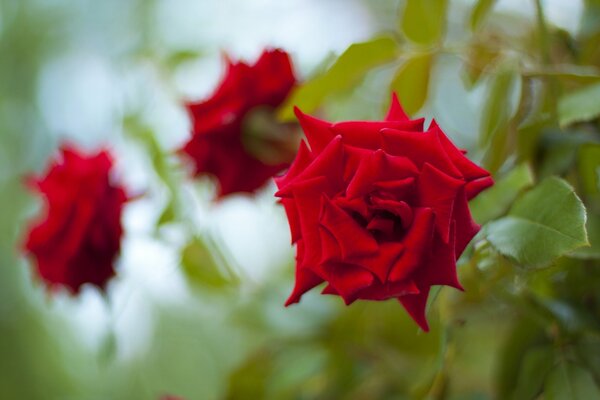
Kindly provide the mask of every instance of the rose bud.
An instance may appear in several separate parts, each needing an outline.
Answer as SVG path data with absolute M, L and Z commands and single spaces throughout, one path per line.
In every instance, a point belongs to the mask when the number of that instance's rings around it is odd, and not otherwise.
M 309 143 L 302 142 L 297 156 L 286 175 L 275 179 L 279 189 L 275 196 L 280 197 L 290 224 L 292 243 L 296 244 L 296 283 L 286 305 L 298 302 L 303 293 L 326 281 L 323 293 L 341 296 L 347 305 L 358 299 L 373 300 L 398 299 L 417 324 L 425 331 L 429 329 L 425 314 L 428 295 L 432 285 L 446 285 L 462 290 L 456 271 L 456 260 L 479 229 L 470 214 L 467 202 L 493 183 L 489 173 L 468 160 L 452 143 L 433 120 L 427 131 L 423 131 L 423 119 L 409 120 L 394 94 L 388 115 L 384 121 L 351 121 L 332 124 L 295 111 Z
M 288 167 L 296 152 L 298 141 L 298 135 L 294 134 L 294 125 L 277 123 L 273 110 L 282 103 L 296 82 L 289 55 L 281 50 L 268 50 L 263 52 L 257 62 L 251 66 L 243 62 L 232 62 L 227 59 L 227 68 L 225 76 L 213 95 L 204 101 L 185 104 L 192 121 L 192 136 L 181 150 L 192 161 L 194 176 L 211 175 L 218 180 L 218 198 L 239 192 L 252 193 L 262 186 L 273 176 Z
M 37 260 L 37 273 L 51 290 L 63 286 L 77 294 L 84 283 L 89 283 L 103 289 L 110 278 L 115 274 L 114 261 L 119 252 L 122 233 L 121 218 L 123 206 L 127 199 L 124 189 L 112 181 L 110 174 L 112 166 L 112 161 L 107 151 L 101 151 L 93 155 L 85 155 L 72 147 L 63 147 L 60 151 L 60 156 L 54 159 L 44 177 L 30 179 L 28 182 L 33 189 L 45 197 L 45 211 L 34 223 L 28 232 L 24 248 Z

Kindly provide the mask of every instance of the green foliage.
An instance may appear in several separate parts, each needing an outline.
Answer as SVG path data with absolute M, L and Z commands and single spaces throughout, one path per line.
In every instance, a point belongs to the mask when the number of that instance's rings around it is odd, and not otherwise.
M 433 45 L 438 43 L 442 38 L 444 33 L 447 8 L 447 0 L 407 0 L 401 21 L 401 27 L 404 34 L 409 40 L 421 45 Z
M 505 213 L 520 193 L 525 189 L 533 185 L 534 181 L 533 173 L 530 167 L 526 164 L 521 164 L 511 170 L 508 174 L 498 181 L 489 189 L 483 192 L 469 203 L 473 217 L 477 223 L 482 224 L 491 220 L 499 217 Z
M 584 192 L 588 194 L 596 194 L 600 193 L 600 143 L 587 143 L 580 148 L 578 156 L 578 171 L 581 178 L 581 181 Z
M 521 399 L 535 399 L 542 391 L 544 382 L 547 378 L 548 374 L 554 363 L 554 356 L 553 349 L 547 345 L 542 345 L 528 349 L 523 358 L 520 368 L 517 383 L 512 398 L 516 400 Z
M 500 168 L 510 152 L 511 135 L 513 131 L 511 120 L 515 114 L 518 107 L 515 106 L 515 98 L 520 98 L 521 88 L 521 78 L 518 72 L 511 63 L 499 67 L 492 76 L 486 95 L 486 100 L 481 121 L 480 134 L 480 146 L 487 149 L 484 164 L 490 171 L 495 172 Z
M 487 225 L 486 236 L 492 245 L 501 253 L 512 258 L 522 266 L 528 268 L 541 267 L 547 265 L 560 256 L 582 246 L 588 245 L 587 236 L 585 228 L 586 215 L 584 206 L 571 187 L 563 180 L 556 178 L 549 178 L 516 200 L 506 217 L 502 218 Z
M 562 361 L 552 370 L 546 379 L 545 384 L 545 397 L 549 400 L 560 400 L 564 399 L 581 400 L 587 399 L 600 398 L 600 390 L 596 385 L 590 373 L 585 369 L 569 361 Z
M 390 90 L 398 95 L 400 101 L 405 111 L 409 115 L 414 115 L 423 105 L 427 98 L 429 83 L 429 79 L 434 59 L 431 53 L 424 53 L 422 54 L 416 54 L 406 59 L 397 72 L 391 84 Z
M 483 22 L 494 6 L 497 0 L 477 0 L 476 4 L 471 13 L 469 23 L 470 29 L 474 31 L 478 29 Z
M 279 118 L 285 121 L 294 119 L 293 107 L 297 105 L 304 113 L 310 113 L 317 109 L 323 100 L 328 96 L 351 88 L 359 82 L 369 70 L 375 67 L 392 61 L 397 57 L 399 49 L 396 41 L 389 37 L 383 36 L 366 42 L 353 44 L 342 54 L 328 70 L 306 82 L 294 90 L 279 110 Z
M 558 108 L 560 123 L 563 126 L 577 122 L 588 121 L 597 118 L 600 114 L 600 83 L 591 85 L 567 94 L 561 97 L 559 103 L 559 110 Z
M 186 276 L 191 283 L 197 284 L 214 288 L 221 288 L 232 284 L 237 278 L 230 269 L 226 269 L 226 263 L 218 255 L 214 246 L 209 245 L 207 238 L 195 237 L 185 246 L 181 252 L 181 265 Z
M 296 88 L 277 115 L 283 120 L 292 121 L 294 104 L 306 112 L 318 111 L 330 119 L 381 118 L 381 107 L 396 90 L 407 112 L 435 118 L 472 159 L 492 171 L 497 183 L 470 202 L 471 211 L 483 230 L 460 258 L 458 271 L 465 293 L 448 288 L 436 289 L 427 309 L 432 332 L 421 334 L 397 302 L 358 302 L 346 308 L 335 298 L 308 293 L 298 306 L 282 307 L 293 281 L 291 258 L 257 280 L 250 280 L 230 265 L 231 255 L 197 224 L 197 188 L 184 182 L 182 166 L 156 136 L 158 130 L 137 107 L 139 99 L 127 99 L 113 118 L 122 120 L 127 145 L 142 151 L 152 172 L 146 200 L 153 199 L 154 189 L 165 197 L 152 240 L 179 253 L 172 271 L 191 285 L 173 301 L 164 301 L 137 286 L 130 297 L 146 306 L 152 323 L 133 332 L 136 343 L 149 336 L 144 352 L 124 357 L 123 333 L 111 328 L 100 334 L 98 347 L 88 347 L 78 340 L 84 330 L 73 328 L 71 310 L 80 299 L 48 297 L 37 284 L 30 265 L 16 251 L 27 218 L 39 204 L 22 186 L 22 175 L 41 168 L 57 141 L 40 114 L 39 72 L 78 43 L 109 66 L 137 76 L 140 69 L 151 70 L 169 91 L 181 82 L 180 69 L 194 66 L 216 43 L 194 43 L 194 48 L 171 48 L 157 27 L 166 24 L 154 1 L 100 2 L 92 15 L 62 0 L 51 3 L 0 1 L 0 201 L 0 398 L 47 399 L 155 399 L 167 393 L 194 398 L 405 399 L 591 399 L 599 397 L 600 369 L 600 131 L 600 1 L 587 0 L 580 31 L 575 35 L 546 22 L 540 0 L 536 21 L 509 11 L 494 15 L 495 0 L 452 2 L 441 0 L 409 0 L 401 2 L 399 22 L 392 11 L 396 2 L 363 2 L 376 29 L 396 28 L 397 32 L 352 45 L 340 55 L 321 62 L 327 66 Z M 280 150 L 276 141 L 265 147 L 252 136 L 247 148 L 268 160 Z M 465 76 L 440 74 L 450 59 L 464 66 Z M 445 89 L 440 79 L 466 79 L 467 90 Z M 115 14 L 110 30 L 98 30 L 95 18 Z M 249 118 L 261 133 L 275 121 Z M 105 298 L 110 302 L 122 287 L 118 279 Z M 111 310 L 111 324 L 122 322 L 120 307 Z M 261 197 L 251 203 L 263 212 L 270 203 Z M 109 43 L 106 58 L 98 48 L 103 41 Z M 208 214 L 220 205 L 200 204 Z M 467 21 L 455 21 L 454 15 L 467 15 Z M 444 118 L 436 113 L 442 103 Z

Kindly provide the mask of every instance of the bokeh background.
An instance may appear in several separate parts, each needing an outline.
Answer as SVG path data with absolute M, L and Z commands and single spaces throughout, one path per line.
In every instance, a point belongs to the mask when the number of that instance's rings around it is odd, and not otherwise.
M 134 0 L 128 1 L 0 0 L 0 399 L 155 399 L 168 393 L 188 399 L 336 399 L 461 399 L 596 398 L 600 373 L 600 332 L 596 298 L 600 281 L 596 249 L 574 258 L 563 257 L 550 268 L 526 276 L 497 254 L 469 253 L 460 266 L 465 295 L 446 288 L 435 296 L 430 318 L 433 331 L 424 335 L 396 302 L 358 303 L 346 308 L 339 299 L 308 293 L 300 304 L 286 309 L 282 306 L 293 283 L 293 251 L 283 210 L 275 203 L 273 183 L 254 196 L 235 196 L 215 204 L 212 180 L 190 181 L 173 153 L 189 136 L 189 122 L 182 103 L 209 95 L 222 75 L 223 53 L 252 62 L 265 46 L 285 48 L 292 55 L 298 77 L 307 81 L 326 70 L 349 45 L 383 34 L 400 38 L 399 25 L 406 5 L 405 1 L 331 0 Z M 553 85 L 543 79 L 557 79 L 566 91 L 597 83 L 600 7 L 596 1 L 561 0 L 533 1 L 515 0 L 483 1 L 453 0 L 445 12 L 446 46 L 438 50 L 426 85 L 410 87 L 426 95 L 416 114 L 436 119 L 453 140 L 500 177 L 513 170 L 513 190 L 525 188 L 528 174 L 573 176 L 580 163 L 579 146 L 598 143 L 598 124 L 595 115 L 576 140 L 543 133 L 547 125 L 534 126 L 537 140 L 526 156 L 513 149 L 491 151 L 481 140 L 481 127 L 502 125 L 501 117 L 490 123 L 490 115 L 506 114 L 509 120 L 521 110 L 526 87 Z M 140 197 L 124 209 L 125 235 L 117 274 L 104 293 L 88 285 L 75 297 L 65 292 L 49 294 L 37 279 L 31 261 L 19 251 L 27 221 L 44 205 L 23 187 L 23 177 L 43 170 L 58 145 L 67 140 L 89 150 L 108 145 L 116 153 L 118 177 Z M 320 101 L 319 113 L 332 120 L 382 118 L 398 63 L 370 70 Z M 550 56 L 560 68 L 550 69 L 539 54 L 539 8 L 542 4 Z M 573 359 L 569 345 L 590 358 L 556 377 L 542 367 Z M 563 328 L 560 318 L 583 329 L 576 338 L 554 334 Z M 529 297 L 542 294 L 556 302 L 534 319 L 540 305 Z M 585 53 L 586 45 L 591 55 L 571 61 L 571 47 Z M 480 204 L 479 215 L 499 215 Z M 524 156 L 532 169 L 517 169 Z M 596 193 L 587 202 L 598 210 Z M 513 287 L 529 289 L 514 297 Z M 600 153 L 593 149 L 588 166 Z M 536 98 L 551 98 L 553 93 L 544 92 Z M 517 59 L 523 69 L 510 69 Z

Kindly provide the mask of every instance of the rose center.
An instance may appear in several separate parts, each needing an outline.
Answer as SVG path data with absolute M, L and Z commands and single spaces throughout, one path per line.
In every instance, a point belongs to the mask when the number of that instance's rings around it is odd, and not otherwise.
M 354 220 L 364 227 L 379 241 L 399 240 L 405 233 L 412 223 L 413 217 L 413 211 L 409 204 L 405 201 L 387 198 L 377 193 L 372 193 L 359 200 L 343 204 Z

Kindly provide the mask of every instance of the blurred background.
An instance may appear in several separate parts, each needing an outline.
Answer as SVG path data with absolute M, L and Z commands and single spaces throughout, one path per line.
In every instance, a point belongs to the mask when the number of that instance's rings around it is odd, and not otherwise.
M 417 71 L 404 76 L 397 68 L 422 55 L 401 26 L 407 2 L 397 0 L 225 0 L 221 1 L 149 0 L 114 1 L 0 0 L 0 345 L 0 399 L 156 399 L 167 393 L 189 399 L 334 399 L 462 399 L 595 398 L 600 370 L 600 322 L 597 311 L 598 251 L 593 248 L 574 257 L 562 257 L 549 268 L 529 275 L 486 247 L 468 250 L 460 265 L 465 294 L 446 287 L 435 296 L 430 312 L 431 333 L 422 334 L 396 302 L 358 303 L 346 308 L 339 299 L 310 292 L 298 306 L 282 307 L 293 284 L 293 250 L 283 209 L 275 203 L 273 183 L 253 197 L 238 195 L 215 204 L 213 181 L 188 179 L 172 153 L 188 139 L 190 124 L 182 102 L 208 97 L 223 73 L 223 54 L 252 62 L 265 47 L 280 47 L 291 53 L 297 74 L 304 82 L 325 72 L 350 45 L 383 34 L 397 39 L 407 50 L 397 59 L 359 74 L 319 101 L 319 113 L 330 120 L 382 118 L 393 85 L 409 85 L 418 95 L 403 94 L 415 115 L 436 119 L 452 139 L 500 178 L 515 170 L 510 186 L 515 195 L 529 185 L 528 177 L 591 175 L 591 188 L 585 198 L 588 209 L 597 210 L 598 125 L 595 112 L 549 121 L 546 105 L 558 93 L 544 90 L 561 85 L 561 93 L 598 84 L 600 5 L 595 1 L 561 0 L 448 1 L 444 11 L 444 45 L 425 46 L 436 61 L 425 61 L 426 79 Z M 115 151 L 117 176 L 135 193 L 145 194 L 127 205 L 124 216 L 125 235 L 117 272 L 105 293 L 87 285 L 77 297 L 61 292 L 50 295 L 36 278 L 32 262 L 19 252 L 26 222 L 42 208 L 42 200 L 25 190 L 22 177 L 43 171 L 58 145 L 67 140 L 90 150 L 106 145 Z M 572 357 L 570 345 L 587 360 L 551 379 L 544 367 Z M 474 212 L 484 222 L 506 213 L 506 205 L 477 204 Z M 508 132 L 499 142 L 482 142 L 482 130 L 500 127 Z M 577 328 L 575 340 L 562 334 L 562 318 Z M 530 298 L 542 294 L 556 302 L 547 309 Z M 587 124 L 568 136 L 557 133 L 574 122 Z M 584 159 L 580 152 L 590 143 L 595 146 Z M 525 131 L 536 139 L 520 145 Z M 441 1 L 432 1 L 430 10 L 434 15 Z M 573 386 L 573 397 L 561 397 Z M 526 161 L 530 169 L 517 169 Z

